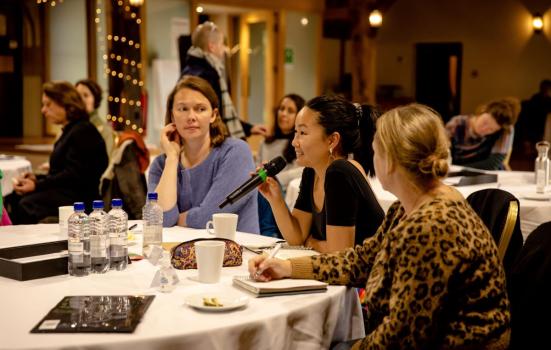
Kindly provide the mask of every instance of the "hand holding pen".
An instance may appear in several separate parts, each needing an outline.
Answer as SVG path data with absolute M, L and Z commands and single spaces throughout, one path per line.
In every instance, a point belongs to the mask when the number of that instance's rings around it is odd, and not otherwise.
M 260 281 L 268 281 L 274 279 L 279 279 L 289 277 L 291 276 L 291 263 L 287 260 L 283 260 L 275 258 L 276 255 L 281 248 L 281 244 L 277 244 L 272 250 L 269 255 L 265 255 L 265 254 L 257 256 L 249 260 L 249 271 L 251 278 Z

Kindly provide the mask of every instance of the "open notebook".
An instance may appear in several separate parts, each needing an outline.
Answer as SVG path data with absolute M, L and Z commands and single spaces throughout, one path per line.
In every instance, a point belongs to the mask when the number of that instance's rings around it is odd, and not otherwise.
M 233 283 L 234 285 L 254 294 L 257 297 L 271 296 L 291 294 L 313 293 L 318 292 L 323 292 L 327 290 L 327 283 L 308 279 L 287 279 L 275 280 L 267 282 L 258 282 L 252 279 L 248 276 L 233 276 Z

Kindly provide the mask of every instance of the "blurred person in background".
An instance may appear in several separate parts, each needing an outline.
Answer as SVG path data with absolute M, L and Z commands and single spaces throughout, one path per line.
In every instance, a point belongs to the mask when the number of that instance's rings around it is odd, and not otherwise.
M 471 115 L 461 115 L 453 117 L 446 125 L 446 129 L 451 142 L 451 153 L 453 164 L 474 168 L 490 170 L 506 170 L 508 158 L 512 152 L 514 133 L 514 126 L 520 111 L 520 104 L 517 98 L 502 98 L 488 102 L 482 106 L 477 114 Z
M 257 158 L 259 166 L 279 156 L 283 156 L 287 164 L 283 170 L 275 177 L 281 186 L 284 194 L 290 181 L 300 176 L 302 172 L 303 168 L 296 164 L 296 154 L 292 142 L 294 135 L 294 130 L 296 115 L 303 107 L 305 103 L 304 99 L 300 96 L 296 94 L 288 94 L 283 97 L 279 103 L 275 115 L 274 126 L 270 135 L 260 144 Z M 273 213 L 268 202 L 263 196 L 259 196 L 259 210 L 260 230 L 261 234 L 278 238 L 282 238 L 274 218 Z
M 10 195 L 10 216 L 15 224 L 33 224 L 49 217 L 58 217 L 58 207 L 70 205 L 77 201 L 85 202 L 90 209 L 92 201 L 99 197 L 99 179 L 109 163 L 104 141 L 98 131 L 90 122 L 83 100 L 73 85 L 64 81 L 54 81 L 43 84 L 42 105 L 41 112 L 50 122 L 62 126 L 62 133 L 56 142 L 49 161 L 49 169 L 47 175 L 37 176 L 31 173 L 26 173 L 14 180 L 14 194 Z
M 213 88 L 218 98 L 220 104 L 219 113 L 229 132 L 230 136 L 243 139 L 253 134 L 266 135 L 268 130 L 264 125 L 253 125 L 242 120 L 238 116 L 232 101 L 229 89 L 230 85 L 228 79 L 225 62 L 226 50 L 224 43 L 224 33 L 212 22 L 208 21 L 199 25 L 194 31 L 192 35 L 192 45 L 187 54 L 184 67 L 182 71 L 182 76 L 187 75 L 197 76 L 206 80 Z
M 116 136 L 110 123 L 108 123 L 106 119 L 99 116 L 98 109 L 102 100 L 102 89 L 96 82 L 90 79 L 83 79 L 78 81 L 75 85 L 76 88 L 84 102 L 86 110 L 90 117 L 90 121 L 98 130 L 104 140 L 106 146 L 106 150 L 109 157 L 112 155 Z

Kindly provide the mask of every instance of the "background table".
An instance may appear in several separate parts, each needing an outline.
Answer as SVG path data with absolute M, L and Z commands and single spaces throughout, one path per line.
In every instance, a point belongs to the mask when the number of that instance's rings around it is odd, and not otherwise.
M 551 221 L 551 192 L 547 195 L 548 200 L 532 200 L 525 198 L 535 194 L 535 180 L 533 172 L 510 171 L 492 171 L 491 173 L 497 174 L 498 178 L 498 182 L 476 185 L 455 187 L 462 193 L 465 198 L 472 193 L 479 190 L 491 188 L 498 188 L 510 192 L 518 198 L 520 203 L 520 209 L 521 229 L 525 240 L 528 235 L 539 225 L 546 222 Z M 397 198 L 391 193 L 383 189 L 382 186 L 377 178 L 370 178 L 369 182 L 381 206 L 385 212 Z M 291 181 L 287 189 L 286 198 L 286 203 L 292 209 L 298 195 L 300 184 L 300 178 Z M 454 171 L 459 170 L 455 167 Z
M 13 184 L 11 178 L 16 177 L 25 172 L 32 172 L 32 167 L 30 161 L 22 157 L 16 156 L 10 156 L 6 159 L 0 156 L 0 168 L 4 174 L 4 176 L 1 181 L 2 189 L 2 196 L 6 196 L 13 192 Z
M 201 284 L 189 278 L 197 274 L 196 270 L 177 271 L 181 282 L 172 293 L 161 293 L 150 287 L 150 283 L 158 268 L 145 261 L 133 263 L 124 271 L 113 271 L 99 275 L 95 274 L 85 277 L 73 277 L 66 275 L 22 282 L 0 277 L 0 349 L 62 349 L 82 348 L 105 349 L 276 349 L 318 349 L 327 348 L 332 340 L 346 340 L 364 337 L 362 314 L 355 289 L 331 285 L 326 293 L 292 295 L 262 298 L 255 298 L 231 284 L 232 276 L 247 274 L 246 260 L 253 255 L 245 251 L 243 267 L 223 268 L 221 281 L 216 284 Z M 66 295 L 120 295 L 155 294 L 156 297 L 133 334 L 32 334 L 28 332 Z M 247 307 L 230 312 L 218 313 L 199 312 L 184 305 L 185 296 L 204 292 L 219 292 L 229 294 L 246 295 L 251 297 Z M 43 225 L 0 227 L 0 248 L 26 243 L 44 242 L 62 239 L 58 233 L 58 225 Z M 181 228 L 164 229 L 164 241 L 181 241 L 208 236 L 205 231 Z M 237 241 L 243 244 L 261 244 L 273 242 L 273 238 L 242 233 L 237 233 Z

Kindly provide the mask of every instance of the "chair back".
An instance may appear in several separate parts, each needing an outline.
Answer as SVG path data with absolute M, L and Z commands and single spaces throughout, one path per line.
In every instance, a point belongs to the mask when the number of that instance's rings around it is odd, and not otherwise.
M 123 202 L 123 209 L 127 212 L 129 220 L 142 219 L 142 209 L 145 203 L 147 192 L 147 185 L 145 176 L 142 170 L 143 166 L 140 162 L 139 155 L 139 148 L 135 141 L 131 139 L 127 139 L 114 150 L 110 163 L 108 167 L 102 176 L 100 183 L 100 192 L 105 204 L 106 211 L 110 210 L 111 206 L 111 200 L 114 198 L 121 198 Z
M 511 345 L 510 349 L 551 349 L 551 339 L 548 335 L 551 323 L 550 319 L 551 315 L 551 221 L 537 227 L 528 237 L 512 269 L 508 288 L 511 304 L 512 326 Z
M 498 250 L 499 256 L 504 265 L 506 273 L 508 274 L 522 247 L 523 241 L 522 233 L 520 227 L 519 206 L 519 202 L 517 198 L 509 192 L 498 189 L 484 189 L 473 193 L 466 198 L 471 206 L 488 228 L 498 246 Z

